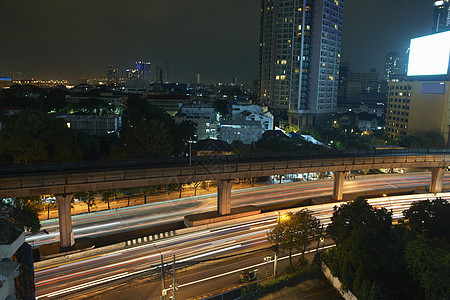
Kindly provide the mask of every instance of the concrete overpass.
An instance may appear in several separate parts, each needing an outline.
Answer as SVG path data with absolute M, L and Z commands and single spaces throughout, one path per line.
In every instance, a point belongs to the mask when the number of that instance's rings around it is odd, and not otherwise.
M 239 178 L 314 172 L 334 172 L 333 200 L 342 200 L 345 172 L 356 170 L 390 168 L 426 168 L 432 170 L 430 192 L 441 192 L 443 173 L 450 164 L 450 149 L 407 149 L 405 150 L 370 150 L 362 151 L 301 153 L 261 154 L 245 156 L 194 157 L 190 166 L 187 158 L 90 162 L 33 165 L 13 166 L 0 166 L 0 198 L 23 197 L 51 194 L 57 197 L 60 228 L 60 239 L 62 248 L 71 247 L 74 243 L 70 210 L 70 203 L 74 192 L 127 188 L 209 180 L 216 180 L 218 184 L 218 215 L 227 215 L 231 213 L 231 191 L 233 180 Z

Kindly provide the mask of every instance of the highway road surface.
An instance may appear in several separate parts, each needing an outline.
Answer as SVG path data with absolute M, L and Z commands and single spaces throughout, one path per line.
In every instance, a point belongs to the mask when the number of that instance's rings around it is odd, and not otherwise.
M 183 221 L 184 216 L 197 213 L 216 210 L 217 206 L 216 194 L 211 194 L 154 203 L 73 216 L 73 227 L 75 238 L 104 236 L 110 234 L 145 228 L 158 225 Z M 232 191 L 232 207 L 251 205 L 262 207 L 267 205 L 316 197 L 332 196 L 333 180 L 327 179 L 326 180 L 308 181 L 270 185 L 259 187 Z M 344 194 L 391 188 L 391 189 L 430 185 L 430 173 L 410 173 L 408 174 L 395 174 L 360 176 L 355 180 L 344 181 Z M 59 234 L 58 219 L 50 219 L 41 222 L 43 231 L 35 235 L 27 235 L 26 241 L 34 247 L 45 244 L 59 241 Z M 450 176 L 445 175 L 444 184 L 450 184 Z M 48 233 L 44 233 L 44 228 Z
M 221 223 L 209 228 L 202 227 L 177 230 L 176 235 L 149 242 L 144 242 L 119 249 L 105 251 L 72 259 L 63 259 L 56 262 L 50 261 L 39 264 L 35 270 L 35 280 L 38 299 L 71 299 L 82 296 L 87 289 L 91 290 L 108 284 L 141 276 L 150 276 L 159 274 L 161 254 L 170 270 L 173 255 L 176 255 L 177 266 L 184 266 L 215 258 L 253 251 L 269 246 L 266 235 L 269 229 L 276 225 L 278 212 L 270 212 L 262 214 L 244 218 L 237 221 L 230 221 Z M 402 211 L 408 208 L 412 202 L 424 199 L 430 199 L 435 196 L 431 194 L 419 194 L 406 196 L 386 197 L 370 200 L 370 204 L 376 207 L 385 207 L 393 212 L 394 219 L 401 217 Z M 346 202 L 342 202 L 307 207 L 323 224 L 328 225 L 335 205 L 339 205 Z M 437 195 L 443 198 L 450 199 L 450 192 Z M 200 293 L 202 281 L 188 285 L 197 284 Z M 180 288 L 189 283 L 182 281 L 179 282 Z M 304 208 L 297 208 L 288 210 L 294 212 Z

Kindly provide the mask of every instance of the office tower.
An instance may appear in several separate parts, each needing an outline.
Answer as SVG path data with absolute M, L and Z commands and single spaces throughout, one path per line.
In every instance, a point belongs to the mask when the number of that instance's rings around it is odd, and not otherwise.
M 139 73 L 137 69 L 128 69 L 126 70 L 127 78 L 128 79 L 132 79 L 139 78 Z
M 405 74 L 404 73 L 404 68 L 402 63 L 402 59 L 401 55 L 396 52 L 390 52 L 386 54 L 385 61 L 385 80 L 389 81 L 390 80 L 400 79 L 404 79 Z
M 156 67 L 155 74 L 156 72 L 155 81 L 157 83 L 164 83 L 163 72 L 162 67 L 161 69 L 158 65 L 158 67 Z
M 316 124 L 328 119 L 337 109 L 337 100 L 339 77 L 339 71 L 344 1 L 332 0 L 261 0 L 261 16 L 259 81 L 259 98 L 260 104 L 269 106 L 277 117 L 287 118 L 291 124 Z
M 151 63 L 147 62 L 138 61 L 137 63 L 136 61 L 136 69 L 138 73 L 138 78 L 146 80 L 150 80 Z
M 166 83 L 169 83 L 170 82 L 169 73 L 169 62 L 167 61 L 165 61 L 165 77 Z
M 442 1 L 435 1 L 434 4 L 434 11 L 433 20 L 432 31 L 433 33 L 446 31 L 450 30 L 450 0 L 446 0 Z
M 110 84 L 116 84 L 120 81 L 119 80 L 118 68 L 111 65 L 108 65 L 107 68 L 107 79 Z
M 408 65 L 408 81 L 390 81 L 389 83 L 386 119 L 386 132 L 390 137 L 395 138 L 405 135 L 423 135 L 433 132 L 440 133 L 449 146 L 450 136 L 450 62 L 449 56 L 450 46 L 450 31 L 446 31 L 412 39 L 410 46 Z

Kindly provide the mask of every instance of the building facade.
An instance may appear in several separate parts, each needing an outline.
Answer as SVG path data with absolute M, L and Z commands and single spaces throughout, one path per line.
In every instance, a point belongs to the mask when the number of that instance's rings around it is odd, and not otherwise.
M 89 135 L 98 136 L 105 136 L 109 134 L 118 134 L 118 133 L 122 126 L 122 118 L 120 115 L 112 114 L 109 114 L 100 116 L 94 115 L 64 115 L 57 118 L 63 118 L 66 122 L 66 127 L 73 129 L 86 131 Z
M 260 104 L 269 106 L 276 116 L 280 116 L 288 119 L 291 124 L 304 123 L 315 124 L 329 118 L 337 109 L 337 101 L 344 1 L 332 0 L 261 0 L 261 16 L 259 82 L 259 91 L 258 95 Z
M 197 140 L 213 139 L 217 139 L 218 129 L 219 120 L 214 108 L 212 105 L 199 103 L 194 103 L 192 104 L 182 104 L 180 107 L 178 112 L 175 116 L 175 123 L 179 124 L 184 121 L 190 121 L 196 124 L 196 136 Z
M 384 76 L 386 81 L 398 79 L 404 79 L 405 75 L 405 71 L 404 64 L 402 61 L 402 57 L 399 53 L 395 52 L 390 52 L 386 54 L 385 59 L 385 72 Z
M 450 0 L 443 0 L 438 1 L 434 1 L 434 10 L 433 19 L 432 32 L 434 33 L 446 31 L 450 30 Z
M 407 82 L 389 82 L 388 98 L 386 120 L 386 132 L 390 138 L 394 138 L 406 135 L 418 135 L 425 134 L 432 131 L 441 133 L 448 144 L 449 138 L 450 114 L 450 81 L 411 81 Z

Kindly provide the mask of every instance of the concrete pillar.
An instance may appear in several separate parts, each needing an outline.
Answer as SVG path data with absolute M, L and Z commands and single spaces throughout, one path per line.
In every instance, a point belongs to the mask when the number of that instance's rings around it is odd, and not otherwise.
M 62 195 L 55 195 L 57 201 L 58 211 L 59 224 L 60 236 L 60 244 L 61 250 L 70 250 L 74 245 L 74 235 L 72 227 L 71 210 L 71 202 L 73 195 L 71 194 L 66 194 Z
M 431 181 L 429 191 L 431 193 L 440 193 L 442 190 L 443 177 L 445 168 L 444 168 L 434 167 L 436 168 L 432 168 Z
M 217 185 L 218 183 L 218 200 L 217 204 L 218 212 L 219 215 L 226 215 L 231 213 L 231 192 L 233 181 L 234 180 L 218 180 Z
M 332 195 L 333 200 L 340 201 L 342 201 L 343 197 L 343 188 L 345 172 L 341 171 L 336 171 L 338 172 L 334 172 L 334 178 L 333 197 Z

